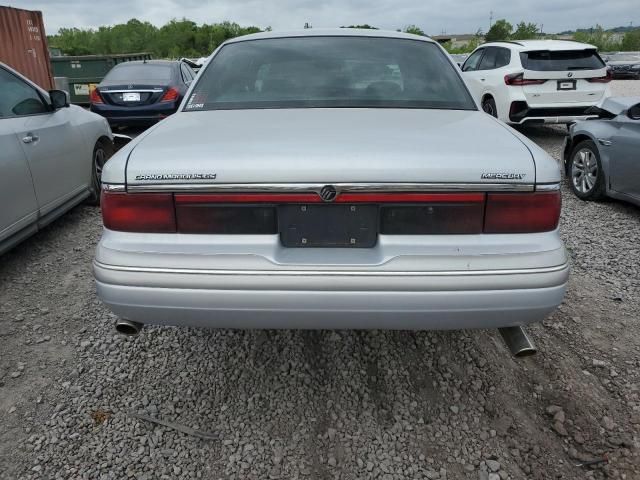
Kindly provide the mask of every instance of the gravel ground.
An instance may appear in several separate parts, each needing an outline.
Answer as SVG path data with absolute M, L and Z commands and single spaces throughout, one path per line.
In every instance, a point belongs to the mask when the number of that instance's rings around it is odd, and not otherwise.
M 0 479 L 184 479 L 199 478 L 300 479 L 531 479 L 640 478 L 640 265 L 640 209 L 617 202 L 583 203 L 565 190 L 561 229 L 574 265 L 565 302 L 549 319 L 529 329 L 541 352 L 535 357 L 513 360 L 495 331 L 417 332 L 248 331 L 148 328 L 135 339 L 115 335 L 112 316 L 95 297 L 89 265 L 101 231 L 98 209 L 81 206 L 0 259 Z M 565 129 L 539 127 L 524 131 L 558 159 Z M 216 438 L 207 440 L 134 418 L 136 412 L 212 433 Z M 640 82 L 625 81 L 612 85 L 619 94 L 640 94 Z M 576 464 L 607 455 L 610 463 L 584 468 Z

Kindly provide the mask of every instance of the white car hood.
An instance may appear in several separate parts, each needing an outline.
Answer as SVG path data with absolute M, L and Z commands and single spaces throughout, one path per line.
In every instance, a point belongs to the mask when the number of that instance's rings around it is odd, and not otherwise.
M 128 185 L 174 183 L 391 183 L 398 182 L 421 183 L 535 183 L 535 165 L 529 148 L 506 127 L 482 112 L 470 111 L 407 109 L 265 109 L 261 110 L 226 110 L 176 113 L 154 128 L 136 143 L 127 161 L 126 180 Z M 485 174 L 515 174 L 500 178 L 482 178 Z

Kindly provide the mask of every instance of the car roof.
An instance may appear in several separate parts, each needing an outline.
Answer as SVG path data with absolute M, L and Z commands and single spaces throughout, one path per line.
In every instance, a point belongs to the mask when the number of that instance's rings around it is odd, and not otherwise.
M 334 37 L 365 37 L 388 38 L 419 40 L 431 43 L 437 43 L 429 37 L 401 32 L 393 31 L 370 29 L 337 28 L 329 29 L 311 28 L 313 29 L 308 29 L 288 31 L 273 31 L 251 34 L 227 40 L 225 43 L 235 43 L 245 41 L 263 39 L 306 37 L 333 36 Z
M 514 50 L 521 51 L 536 51 L 541 50 L 558 51 L 575 50 L 596 49 L 596 47 L 589 44 L 567 40 L 518 40 L 516 41 L 508 41 L 492 42 L 481 45 L 481 47 L 496 46 L 508 47 Z

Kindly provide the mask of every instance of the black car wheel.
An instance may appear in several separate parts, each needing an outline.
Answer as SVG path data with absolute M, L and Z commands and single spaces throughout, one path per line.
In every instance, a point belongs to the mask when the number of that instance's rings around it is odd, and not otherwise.
M 102 171 L 106 162 L 113 153 L 113 149 L 106 140 L 99 140 L 94 148 L 92 158 L 92 171 L 91 194 L 88 199 L 87 202 L 92 205 L 100 205 L 101 181 Z
M 570 158 L 568 168 L 568 179 L 570 187 L 576 196 L 583 200 L 595 201 L 603 198 L 605 194 L 605 177 L 601 162 L 599 153 L 595 143 L 589 140 L 585 140 L 577 144 L 573 149 Z

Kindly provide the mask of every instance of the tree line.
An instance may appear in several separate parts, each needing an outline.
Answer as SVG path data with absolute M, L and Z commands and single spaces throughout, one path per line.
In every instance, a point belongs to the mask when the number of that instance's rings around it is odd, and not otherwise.
M 256 26 L 244 26 L 228 21 L 217 23 L 199 25 L 190 20 L 184 18 L 180 20 L 175 19 L 160 27 L 133 18 L 126 23 L 100 27 L 96 29 L 62 28 L 54 35 L 48 37 L 49 46 L 59 48 L 65 55 L 110 54 L 144 52 L 151 52 L 155 58 L 199 57 L 208 55 L 227 39 L 271 29 L 262 29 Z M 442 45 L 451 53 L 466 53 L 471 51 L 484 41 L 517 40 L 544 38 L 554 38 L 554 35 L 543 35 L 536 24 L 522 21 L 514 27 L 505 19 L 500 19 L 493 24 L 485 36 L 480 29 L 467 44 L 455 47 L 449 42 Z M 595 45 L 602 51 L 640 51 L 640 28 L 627 31 L 621 41 L 613 32 L 604 30 L 600 25 L 593 29 L 577 31 L 574 35 L 575 40 Z M 418 25 L 407 25 L 401 31 L 421 35 L 427 35 Z M 377 28 L 367 24 L 348 26 L 351 28 Z
M 613 31 L 605 30 L 602 26 L 598 25 L 590 29 L 582 29 L 572 34 L 575 41 L 591 44 L 595 46 L 601 51 L 640 51 L 640 28 L 627 30 L 622 38 Z M 505 19 L 500 19 L 493 24 L 485 37 L 485 41 L 521 40 L 542 38 L 553 39 L 555 35 L 545 35 L 540 32 L 536 24 L 521 22 L 515 28 Z
M 65 55 L 109 54 L 143 52 L 151 52 L 155 58 L 199 57 L 208 55 L 219 45 L 228 39 L 243 35 L 264 31 L 256 26 L 244 27 L 232 22 L 227 22 L 199 25 L 187 19 L 173 20 L 159 28 L 148 22 L 132 19 L 126 23 L 100 27 L 96 29 L 61 28 L 56 35 L 48 36 L 49 47 L 60 48 Z
M 243 26 L 227 21 L 219 23 L 197 25 L 192 21 L 184 18 L 180 20 L 174 19 L 159 28 L 148 22 L 132 19 L 126 23 L 100 27 L 96 29 L 62 28 L 54 35 L 48 36 L 49 47 L 58 48 L 66 55 L 111 54 L 142 52 L 150 52 L 157 58 L 199 57 L 208 55 L 226 40 L 239 36 L 271 30 L 270 26 L 264 29 L 254 26 Z M 402 31 L 422 35 L 427 35 L 417 25 L 408 25 Z M 343 28 L 377 28 L 366 24 L 352 25 Z M 312 27 L 307 24 L 305 28 Z

